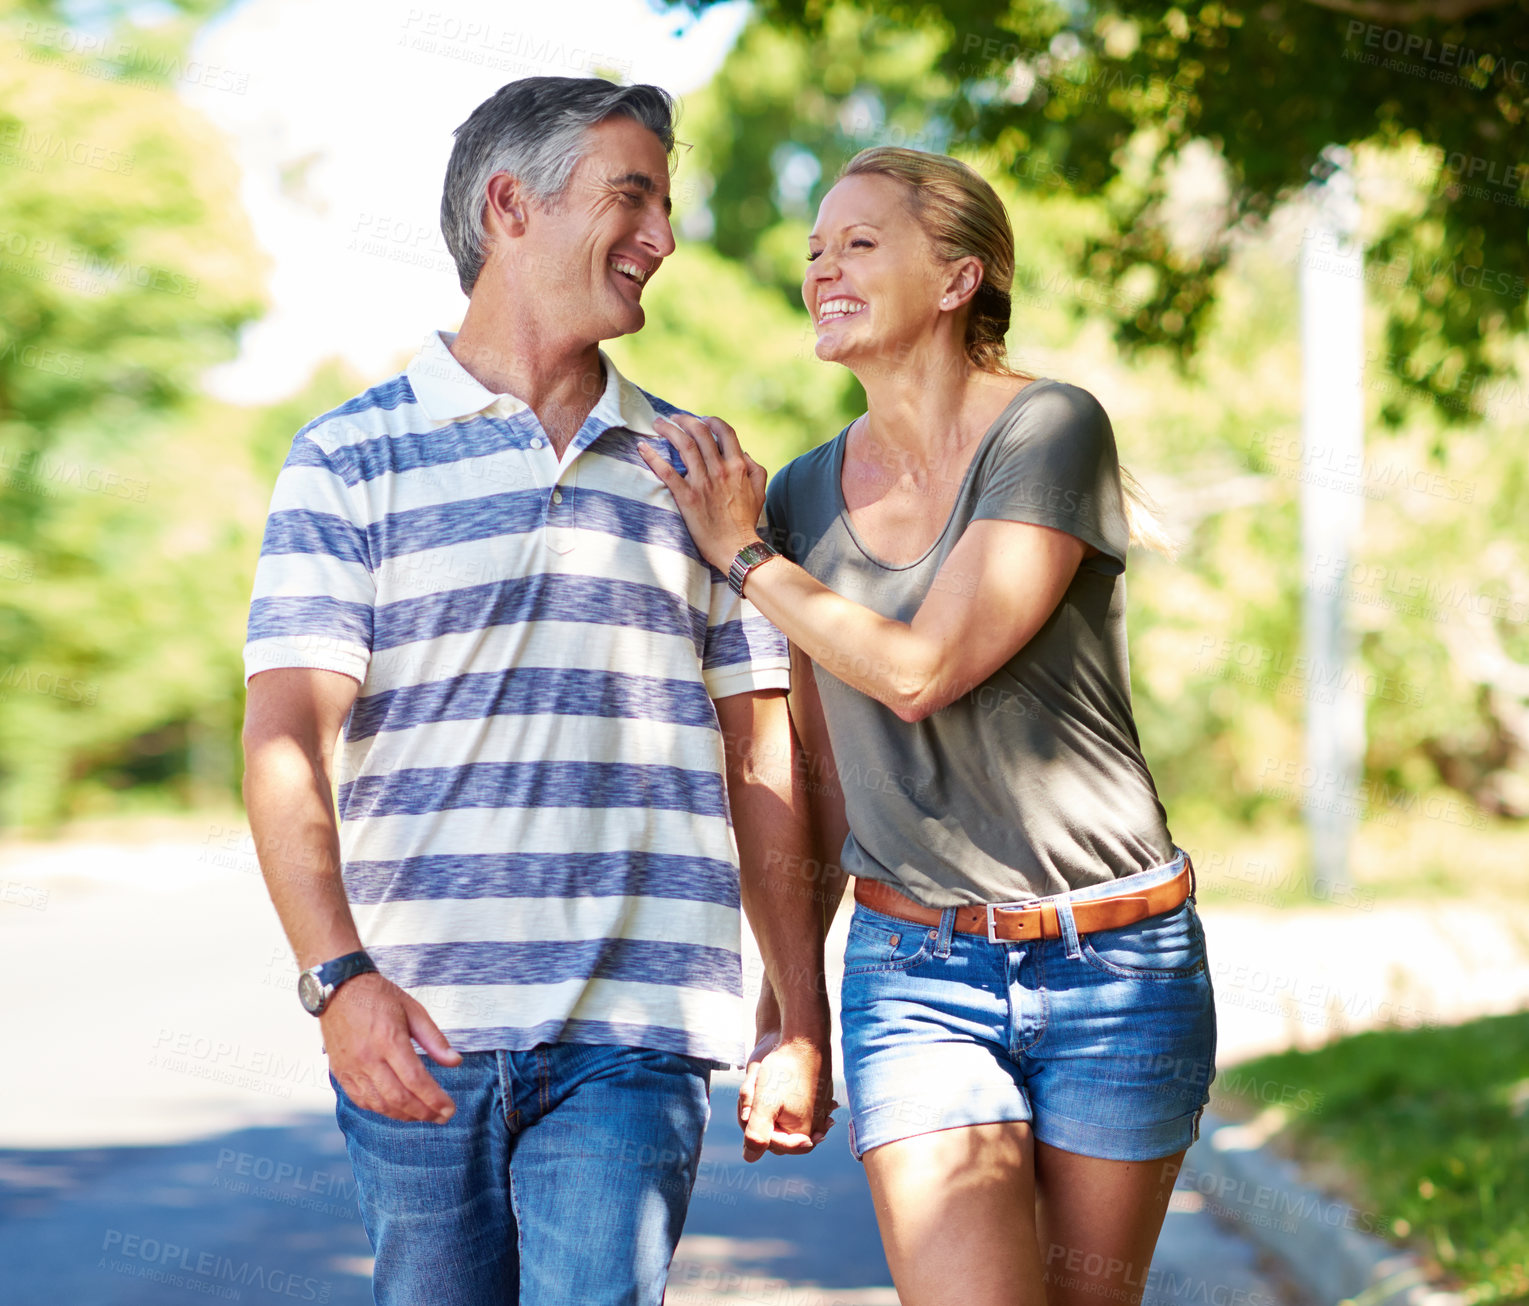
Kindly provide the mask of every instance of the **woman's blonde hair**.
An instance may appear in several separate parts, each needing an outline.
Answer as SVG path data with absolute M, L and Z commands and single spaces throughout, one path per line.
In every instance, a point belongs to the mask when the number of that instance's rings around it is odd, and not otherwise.
M 969 166 L 953 157 L 900 147 L 882 146 L 861 150 L 844 166 L 839 179 L 862 175 L 884 175 L 906 184 L 911 211 L 931 242 L 936 257 L 946 262 L 975 257 L 982 267 L 982 280 L 970 303 L 964 342 L 966 357 L 979 370 L 997 375 L 1035 379 L 1010 365 L 1006 343 L 1011 317 L 1015 254 L 1014 236 L 1006 209 L 991 185 Z M 1123 466 L 1120 472 L 1131 543 L 1172 556 L 1175 548 L 1136 478 Z

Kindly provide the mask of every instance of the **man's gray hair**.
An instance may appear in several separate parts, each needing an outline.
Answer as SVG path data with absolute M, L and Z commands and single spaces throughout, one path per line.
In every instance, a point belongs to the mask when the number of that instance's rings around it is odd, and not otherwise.
M 668 155 L 674 151 L 674 100 L 665 90 L 648 84 L 620 86 L 599 78 L 548 77 L 527 78 L 508 83 L 476 108 L 454 134 L 456 139 L 447 170 L 441 208 L 441 224 L 445 242 L 456 264 L 463 292 L 470 295 L 485 259 L 483 215 L 488 181 L 500 171 L 516 177 L 530 198 L 552 208 L 565 191 L 574 168 L 586 150 L 588 129 L 613 116 L 628 116 L 655 133 Z

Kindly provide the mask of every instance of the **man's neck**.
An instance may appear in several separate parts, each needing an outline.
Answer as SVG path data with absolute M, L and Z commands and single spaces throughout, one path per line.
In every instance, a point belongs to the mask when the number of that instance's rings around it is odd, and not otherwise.
M 604 392 L 605 380 L 597 343 L 563 339 L 521 316 L 494 309 L 478 298 L 471 299 L 463 323 L 449 349 L 460 365 L 491 392 L 512 394 L 531 408 L 560 458 Z

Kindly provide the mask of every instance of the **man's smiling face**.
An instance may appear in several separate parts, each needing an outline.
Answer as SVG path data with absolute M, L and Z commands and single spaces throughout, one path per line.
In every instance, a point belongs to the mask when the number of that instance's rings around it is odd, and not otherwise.
M 644 286 L 675 246 L 670 220 L 670 183 L 667 157 L 659 138 L 635 120 L 618 115 L 593 126 L 585 139 L 586 149 L 563 192 L 550 209 L 534 203 L 527 214 L 526 235 L 510 256 L 531 260 L 526 281 L 535 286 L 549 309 L 557 305 L 556 321 L 572 335 L 592 342 L 638 331 L 646 321 L 641 301 Z

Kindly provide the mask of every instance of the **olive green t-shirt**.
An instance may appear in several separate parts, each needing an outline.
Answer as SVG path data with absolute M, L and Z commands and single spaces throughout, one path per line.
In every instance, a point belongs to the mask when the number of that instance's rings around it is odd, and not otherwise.
M 840 490 L 846 432 L 794 460 L 772 479 L 767 498 L 768 537 L 775 547 L 837 593 L 898 621 L 911 621 L 968 523 L 988 519 L 1028 522 L 1064 530 L 1100 551 L 1083 561 L 1055 611 L 1025 646 L 974 690 L 920 722 L 910 723 L 816 664 L 814 669 L 845 801 L 849 830 L 842 865 L 855 876 L 885 880 L 929 907 L 1029 899 L 1112 880 L 1168 861 L 1174 853 L 1163 810 L 1140 749 L 1131 709 L 1125 623 L 1124 571 L 1128 537 L 1114 436 L 1107 415 L 1091 393 L 1069 384 L 1043 378 L 1025 386 L 987 431 L 969 465 L 944 531 L 923 557 L 907 566 L 885 566 L 858 540 Z M 876 649 L 843 651 L 874 663 Z

